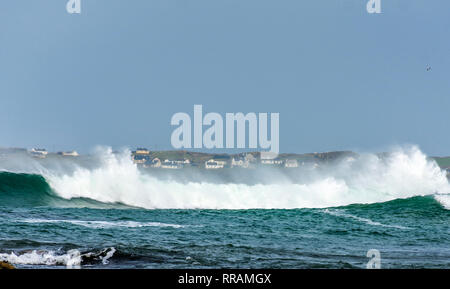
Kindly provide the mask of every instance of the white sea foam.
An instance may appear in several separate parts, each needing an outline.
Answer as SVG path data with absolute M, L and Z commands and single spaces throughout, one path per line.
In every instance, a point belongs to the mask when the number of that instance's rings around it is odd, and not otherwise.
M 450 210 L 450 195 L 438 194 L 433 197 L 445 208 L 445 209 Z
M 70 224 L 82 226 L 90 228 L 99 229 L 119 227 L 135 228 L 148 227 L 166 227 L 179 228 L 186 227 L 182 225 L 171 224 L 156 222 L 147 222 L 125 221 L 114 221 L 82 220 L 62 220 L 64 219 L 59 220 L 47 219 L 25 219 L 21 220 L 17 220 L 20 222 L 29 223 L 70 223 Z
M 109 264 L 109 259 L 113 256 L 116 251 L 116 249 L 114 248 L 110 248 L 112 249 L 108 251 L 105 256 L 101 257 L 102 263 L 105 265 Z
M 70 250 L 65 254 L 59 255 L 52 251 L 40 251 L 35 250 L 16 255 L 14 252 L 8 253 L 0 253 L 0 260 L 8 262 L 12 264 L 19 265 L 48 265 L 46 266 L 61 265 L 65 266 L 68 268 L 79 268 L 81 264 L 81 255 L 80 251 L 76 250 Z
M 370 219 L 357 216 L 347 213 L 343 210 L 335 209 L 324 209 L 323 212 L 334 216 L 352 219 L 374 226 L 379 226 L 392 228 L 401 229 L 411 229 L 411 228 L 398 225 L 394 225 L 384 224 L 374 221 L 370 220 Z
M 15 265 L 35 265 L 58 266 L 65 266 L 68 268 L 80 268 L 84 260 L 88 259 L 101 261 L 105 265 L 109 264 L 109 259 L 112 258 L 117 249 L 111 247 L 97 253 L 93 252 L 90 252 L 82 254 L 79 250 L 74 249 L 68 251 L 64 254 L 59 254 L 55 251 L 39 250 L 35 250 L 24 252 L 20 254 L 16 254 L 15 252 L 7 253 L 0 253 L 0 261 L 5 261 Z
M 99 253 L 96 253 L 90 252 L 83 255 L 81 255 L 85 258 L 91 258 L 95 257 L 99 258 L 102 262 L 102 264 L 106 265 L 109 264 L 109 259 L 113 256 L 116 251 L 117 250 L 113 247 L 109 248 L 108 248 Z
M 254 184 L 231 183 L 216 183 L 206 180 L 202 182 L 182 182 L 175 180 L 163 180 L 139 170 L 131 161 L 129 150 L 115 155 L 110 148 L 102 148 L 95 157 L 100 163 L 90 167 L 78 165 L 70 165 L 71 169 L 56 169 L 60 165 L 44 166 L 35 164 L 27 170 L 43 175 L 56 194 L 64 199 L 87 198 L 106 203 L 118 203 L 150 209 L 188 209 L 199 208 L 206 209 L 295 208 L 319 208 L 343 206 L 355 203 L 372 203 L 389 201 L 395 199 L 436 194 L 446 194 L 450 193 L 450 188 L 446 175 L 433 160 L 428 159 L 416 146 L 404 149 L 398 149 L 391 153 L 389 157 L 381 158 L 372 154 L 363 154 L 359 158 L 322 166 L 314 170 L 299 170 L 298 180 L 287 179 L 281 174 L 274 175 L 273 171 L 258 170 L 267 182 Z

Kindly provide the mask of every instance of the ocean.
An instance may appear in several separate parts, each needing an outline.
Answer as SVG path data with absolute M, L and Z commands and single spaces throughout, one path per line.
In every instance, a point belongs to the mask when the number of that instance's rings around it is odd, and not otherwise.
M 19 268 L 365 268 L 371 257 L 366 255 L 371 248 L 379 251 L 381 268 L 450 268 L 450 188 L 446 173 L 416 147 L 395 150 L 385 157 L 372 154 L 362 154 L 356 159 L 343 159 L 317 167 L 302 166 L 297 169 L 253 169 L 207 173 L 200 169 L 171 172 L 141 169 L 131 162 L 128 151 L 114 153 L 108 148 L 100 148 L 88 158 L 52 157 L 40 160 L 26 156 L 10 155 L 0 157 L 0 261 L 7 261 Z

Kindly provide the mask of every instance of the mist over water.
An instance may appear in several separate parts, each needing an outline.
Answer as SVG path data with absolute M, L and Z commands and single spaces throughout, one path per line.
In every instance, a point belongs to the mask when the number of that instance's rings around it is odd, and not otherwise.
M 98 147 L 90 157 L 70 158 L 49 158 L 42 160 L 36 160 L 26 156 L 4 158 L 0 164 L 0 170 L 18 173 L 37 174 L 43 176 L 54 194 L 58 197 L 69 200 L 81 198 L 91 199 L 103 203 L 116 203 L 148 209 L 274 209 L 319 208 L 343 206 L 356 203 L 367 204 L 417 196 L 436 195 L 436 199 L 448 208 L 448 195 L 450 188 L 445 172 L 416 147 L 407 148 L 397 149 L 382 157 L 374 154 L 362 154 L 354 158 L 347 157 L 328 163 L 323 163 L 319 167 L 301 166 L 297 169 L 276 169 L 259 167 L 255 169 L 226 169 L 223 178 L 219 169 L 215 174 L 202 169 L 182 169 L 175 172 L 162 170 L 142 170 L 133 163 L 127 150 L 115 154 L 109 147 Z
M 26 154 L 0 155 L 0 212 L 8 218 L 0 218 L 0 261 L 7 261 L 20 268 L 51 268 L 55 267 L 76 268 L 271 268 L 365 268 L 367 261 L 366 254 L 369 249 L 379 249 L 382 257 L 382 268 L 446 268 L 450 265 L 449 234 L 450 203 L 449 186 L 445 171 L 416 147 L 398 149 L 382 154 L 365 154 L 346 156 L 329 162 L 319 161 L 318 166 L 306 163 L 294 169 L 259 167 L 254 169 L 230 168 L 215 170 L 188 168 L 173 170 L 139 168 L 131 161 L 130 150 L 113 153 L 110 148 L 100 147 L 92 154 L 73 158 L 50 155 L 44 159 L 34 159 Z

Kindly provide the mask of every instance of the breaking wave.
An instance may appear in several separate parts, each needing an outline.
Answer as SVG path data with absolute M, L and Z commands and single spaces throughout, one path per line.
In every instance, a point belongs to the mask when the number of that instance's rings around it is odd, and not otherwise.
M 73 201 L 81 199 L 88 199 L 110 204 L 120 204 L 148 209 L 243 209 L 258 208 L 267 209 L 320 208 L 344 206 L 357 203 L 368 204 L 418 196 L 433 195 L 444 207 L 449 208 L 449 196 L 450 188 L 445 172 L 440 169 L 435 161 L 431 160 L 416 147 L 405 149 L 399 149 L 383 157 L 372 154 L 364 154 L 355 159 L 348 158 L 312 170 L 298 169 L 298 181 L 285 178 L 263 169 L 256 171 L 270 182 L 251 184 L 235 183 L 193 182 L 195 181 L 182 182 L 172 179 L 163 180 L 151 174 L 141 171 L 130 159 L 129 150 L 118 154 L 104 148 L 96 157 L 99 161 L 99 166 L 89 167 L 78 164 L 71 164 L 69 169 L 61 169 L 62 165 L 47 165 L 34 163 L 30 168 L 14 170 L 10 166 L 8 170 L 0 173 L 0 199 L 5 200 L 24 201 L 31 198 L 37 203 L 43 205 L 48 204 L 48 200 L 55 198 Z M 89 225 L 103 225 L 93 223 Z
M 436 195 L 434 195 L 434 197 L 442 206 L 448 210 L 450 210 L 450 195 L 438 194 Z
M 35 250 L 18 253 L 13 252 L 9 253 L 0 253 L 0 261 L 7 262 L 16 265 L 35 265 L 58 266 L 65 266 L 68 268 L 79 268 L 83 264 L 95 263 L 99 262 L 105 265 L 109 263 L 109 259 L 113 256 L 116 251 L 116 248 L 110 247 L 97 252 L 92 252 L 82 253 L 77 249 L 70 250 L 65 253 L 59 253 L 55 251 L 39 250 Z

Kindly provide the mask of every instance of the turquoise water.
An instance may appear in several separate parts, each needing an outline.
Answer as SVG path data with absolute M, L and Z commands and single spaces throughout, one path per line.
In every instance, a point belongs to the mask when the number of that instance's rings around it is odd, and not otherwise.
M 448 268 L 450 264 L 450 212 L 432 196 L 420 196 L 370 204 L 322 208 L 284 209 L 245 209 L 241 210 L 205 209 L 145 209 L 116 204 L 107 204 L 92 200 L 80 198 L 65 200 L 55 195 L 43 176 L 37 175 L 8 173 L 4 172 L 0 175 L 0 260 L 10 261 L 20 268 L 63 268 L 70 267 L 93 268 L 365 268 L 369 258 L 365 255 L 370 248 L 380 250 L 382 268 Z

